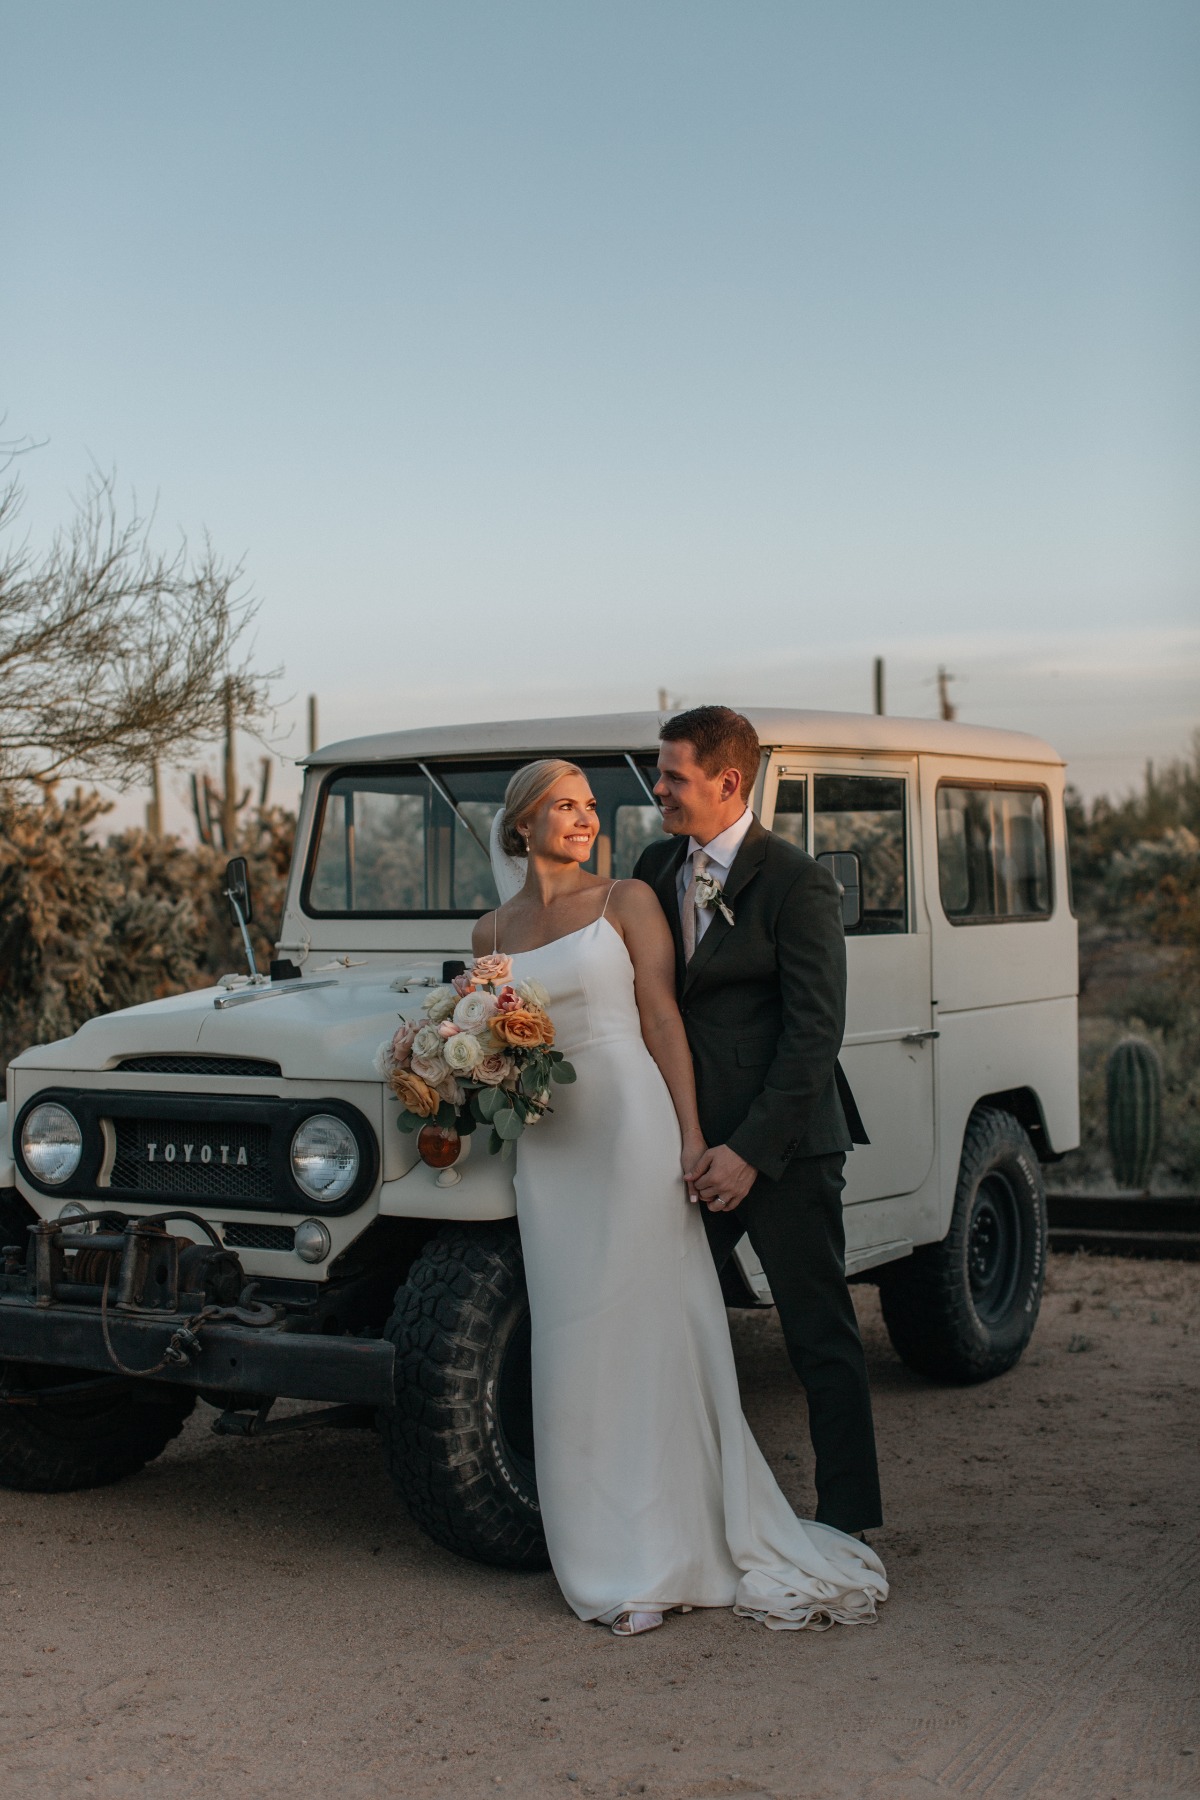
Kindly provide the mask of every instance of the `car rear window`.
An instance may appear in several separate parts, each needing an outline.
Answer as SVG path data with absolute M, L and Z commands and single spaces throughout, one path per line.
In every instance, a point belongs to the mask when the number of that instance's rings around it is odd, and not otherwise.
M 954 924 L 1049 917 L 1052 909 L 1047 802 L 1044 790 L 1032 788 L 941 784 L 937 792 L 937 831 L 940 895 L 945 914 Z

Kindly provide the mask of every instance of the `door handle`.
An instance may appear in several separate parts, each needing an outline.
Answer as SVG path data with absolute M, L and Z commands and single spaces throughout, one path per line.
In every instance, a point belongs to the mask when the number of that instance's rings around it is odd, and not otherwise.
M 915 1030 L 904 1034 L 901 1041 L 908 1044 L 918 1044 L 940 1038 L 940 1031 L 936 1029 L 925 1029 L 923 1030 Z

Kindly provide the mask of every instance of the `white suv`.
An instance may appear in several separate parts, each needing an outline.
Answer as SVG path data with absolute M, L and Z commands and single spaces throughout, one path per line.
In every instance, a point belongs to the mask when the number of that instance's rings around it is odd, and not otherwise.
M 543 1562 L 530 1413 L 528 1319 L 510 1166 L 467 1138 L 453 1167 L 425 1166 L 374 1063 L 378 1046 L 468 957 L 472 922 L 495 903 L 488 833 L 514 768 L 555 753 L 584 766 L 601 807 L 595 871 L 624 877 L 661 828 L 651 792 L 660 715 L 647 713 L 414 730 L 349 741 L 309 757 L 280 941 L 269 978 L 228 975 L 219 986 L 97 1018 L 66 1040 L 28 1050 L 8 1068 L 8 1160 L 0 1169 L 0 1386 L 0 1484 L 50 1490 L 114 1480 L 162 1451 L 200 1396 L 218 1409 L 215 1429 L 248 1433 L 298 1421 L 266 1419 L 278 1396 L 333 1403 L 307 1417 L 378 1425 L 397 1485 L 418 1521 L 443 1544 L 486 1561 L 529 1567 Z M 765 750 L 753 803 L 764 824 L 830 864 L 843 887 L 850 987 L 843 1062 L 872 1142 L 847 1159 L 847 1273 L 879 1282 L 886 1325 L 902 1358 L 931 1378 L 968 1382 L 1001 1373 L 1018 1359 L 1034 1327 L 1044 1273 L 1046 1226 L 1040 1167 L 1078 1144 L 1076 927 L 1069 903 L 1062 760 L 1043 742 L 1016 734 L 927 721 L 748 708 Z M 730 1305 L 770 1304 L 762 1271 L 745 1245 L 724 1276 Z

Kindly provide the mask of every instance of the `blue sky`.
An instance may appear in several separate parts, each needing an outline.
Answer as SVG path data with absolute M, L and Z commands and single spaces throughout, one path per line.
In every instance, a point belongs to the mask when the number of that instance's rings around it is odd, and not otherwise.
M 1125 786 L 1147 756 L 1181 751 L 1200 716 L 1200 333 L 1200 10 L 1189 0 L 829 3 L 373 3 L 0 0 L 6 130 L 0 395 L 9 434 L 48 440 L 25 465 L 33 539 L 48 537 L 93 458 L 157 508 L 160 533 L 207 528 L 260 596 L 259 658 L 284 667 L 279 743 L 302 750 L 293 696 L 318 691 L 326 738 L 407 723 L 653 704 L 660 684 L 685 698 L 867 707 L 872 655 L 888 656 L 890 711 L 933 712 L 933 669 L 948 661 L 964 718 L 1040 731 L 1068 752 L 1085 789 Z

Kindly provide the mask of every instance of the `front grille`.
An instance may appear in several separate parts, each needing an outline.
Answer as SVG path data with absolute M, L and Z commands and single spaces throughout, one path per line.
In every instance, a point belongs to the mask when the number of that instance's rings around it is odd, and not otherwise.
M 291 1252 L 294 1248 L 295 1233 L 293 1227 L 226 1222 L 220 1228 L 227 1248 L 268 1250 Z
M 268 1199 L 272 1191 L 269 1126 L 239 1120 L 212 1124 L 199 1122 L 117 1117 L 113 1122 L 116 1136 L 116 1152 L 109 1182 L 112 1192 L 207 1199 Z
M 116 1071 L 150 1074 L 192 1076 L 219 1076 L 261 1078 L 281 1078 L 281 1065 L 269 1060 L 245 1057 L 186 1055 L 139 1055 L 125 1058 L 116 1064 Z

